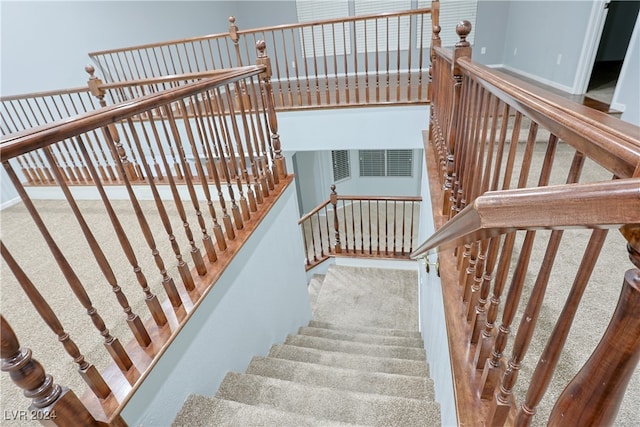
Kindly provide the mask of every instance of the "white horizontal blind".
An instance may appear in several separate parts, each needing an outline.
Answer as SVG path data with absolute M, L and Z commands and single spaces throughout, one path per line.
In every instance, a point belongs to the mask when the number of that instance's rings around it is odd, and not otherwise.
M 356 22 L 356 32 L 355 32 L 357 52 L 360 53 L 377 51 L 382 52 L 387 52 L 387 39 L 388 41 L 388 51 L 394 51 L 398 50 L 398 38 L 400 43 L 400 50 L 407 50 L 409 45 L 409 37 L 410 17 L 406 16 L 404 17 L 392 17 L 387 19 L 369 20 L 365 22 Z M 357 16 L 407 10 L 411 9 L 411 0 L 354 0 L 355 14 Z M 376 47 L 376 39 L 379 41 Z
M 385 150 L 359 150 L 359 155 L 360 177 L 376 177 L 385 176 Z
M 386 155 L 387 156 L 386 160 L 387 168 L 386 175 L 396 177 L 412 177 L 412 158 L 413 150 L 387 150 Z
M 335 183 L 346 178 L 350 178 L 351 174 L 350 167 L 349 154 L 348 150 L 332 150 L 333 178 Z
M 413 151 L 409 149 L 403 150 L 360 150 L 359 155 L 360 177 L 411 177 L 413 174 Z
M 473 46 L 477 9 L 477 0 L 440 0 L 440 11 L 439 20 L 441 29 L 440 36 L 443 47 L 453 47 L 459 40 L 455 30 L 456 24 L 462 20 L 467 20 L 471 22 L 472 26 L 472 31 L 467 39 Z M 429 15 L 425 20 L 424 31 L 422 35 L 423 48 L 431 46 L 431 16 Z M 431 0 L 418 0 L 417 8 L 424 8 L 431 7 Z M 420 25 L 418 25 L 416 37 L 417 43 L 416 47 L 420 48 Z
M 321 56 L 325 54 L 328 56 L 350 54 L 351 50 L 351 38 L 349 26 L 343 27 L 342 23 L 341 24 L 330 25 L 307 27 L 300 29 L 300 35 L 305 57 L 314 57 L 314 47 L 315 49 L 315 56 Z M 348 0 L 332 0 L 328 1 L 318 0 L 296 0 L 297 18 L 300 23 L 319 20 L 339 18 L 343 18 L 349 16 L 349 11 Z

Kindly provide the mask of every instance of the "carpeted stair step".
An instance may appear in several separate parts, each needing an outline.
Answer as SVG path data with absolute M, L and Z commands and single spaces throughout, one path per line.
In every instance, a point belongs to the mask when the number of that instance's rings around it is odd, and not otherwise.
M 377 357 L 370 355 L 352 354 L 288 345 L 273 345 L 269 353 L 269 357 L 319 364 L 326 366 L 331 366 L 339 368 L 354 369 L 358 369 L 363 371 L 378 372 L 411 376 L 428 377 L 429 373 L 428 365 L 422 361 L 404 359 Z
M 440 425 L 439 404 L 422 400 L 348 391 L 308 385 L 266 377 L 246 374 L 229 373 L 225 377 L 217 393 L 217 397 L 253 405 L 273 407 L 283 411 L 294 412 L 303 415 L 349 423 L 369 425 L 419 426 L 433 426 Z
M 240 427 L 253 426 L 257 427 L 262 426 L 266 427 L 279 426 L 322 427 L 344 427 L 353 426 L 353 424 L 347 424 L 324 419 L 320 419 L 291 412 L 281 411 L 271 407 L 250 405 L 234 401 L 198 395 L 190 395 L 173 422 L 171 427 L 226 426 L 235 426 Z
M 425 348 L 422 339 L 405 337 L 387 336 L 352 332 L 334 329 L 329 329 L 310 327 L 301 327 L 298 331 L 298 335 L 312 336 L 338 340 L 348 341 L 379 345 L 386 345 L 408 347 Z
M 325 275 L 314 274 L 310 280 L 308 286 L 309 299 L 312 310 L 315 308 L 316 303 L 319 293 L 324 281 Z
M 342 325 L 321 321 L 311 320 L 309 323 L 309 327 L 328 329 L 335 329 L 347 332 L 368 334 L 375 335 L 391 336 L 406 337 L 422 339 L 420 332 L 397 329 L 388 329 L 371 327 Z
M 319 349 L 323 350 L 356 354 L 373 355 L 371 356 L 417 360 L 425 361 L 426 357 L 424 349 L 412 347 L 391 346 L 360 343 L 301 335 L 289 335 L 285 341 L 286 344 Z
M 370 372 L 365 372 L 360 370 L 329 367 L 317 364 L 266 357 L 254 357 L 245 373 L 318 386 L 358 392 L 379 394 L 416 399 L 434 399 L 434 392 L 432 380 L 422 377 L 408 376 L 393 374 Z

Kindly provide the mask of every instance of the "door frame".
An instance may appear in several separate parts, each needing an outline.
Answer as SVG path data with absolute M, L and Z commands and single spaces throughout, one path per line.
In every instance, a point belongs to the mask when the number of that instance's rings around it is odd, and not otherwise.
M 597 52 L 608 13 L 608 5 L 611 0 L 598 0 L 593 2 L 589 19 L 586 28 L 584 41 L 574 80 L 572 91 L 573 94 L 583 94 L 586 92 L 591 76 L 595 62 Z

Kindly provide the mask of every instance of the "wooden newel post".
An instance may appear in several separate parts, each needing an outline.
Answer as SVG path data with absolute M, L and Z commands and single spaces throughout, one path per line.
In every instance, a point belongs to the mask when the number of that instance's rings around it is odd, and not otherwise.
M 122 144 L 115 124 L 111 123 L 102 129 L 103 137 L 109 142 L 108 145 L 114 159 L 119 158 L 123 165 L 125 171 L 129 180 L 137 180 L 139 177 L 134 164 L 130 162 L 127 157 L 126 152 Z M 106 92 L 102 87 L 103 83 L 99 78 L 94 75 L 96 69 L 91 65 L 85 66 L 85 70 L 89 75 L 88 85 L 90 93 L 97 98 L 101 107 L 106 107 L 106 102 L 104 98 Z
M 455 164 L 456 158 L 456 144 L 463 118 L 461 101 L 462 87 L 462 73 L 458 62 L 462 58 L 471 58 L 471 45 L 466 39 L 472 28 L 470 21 L 463 20 L 456 25 L 456 32 L 461 40 L 454 47 L 452 67 L 453 90 L 452 111 L 452 117 L 447 134 L 447 148 L 446 169 L 444 189 L 444 199 L 443 214 L 453 216 L 459 211 L 460 207 L 458 203 L 461 197 L 460 178 L 457 173 L 456 168 L 460 166 Z
M 433 0 L 431 6 L 432 35 L 430 49 L 430 57 L 429 82 L 427 92 L 427 100 L 431 102 L 433 94 L 432 81 L 434 73 L 434 66 L 436 57 L 435 48 L 441 46 L 441 40 L 439 34 L 441 30 L 439 23 L 439 12 L 440 4 L 438 0 Z
M 260 40 L 255 44 L 258 52 L 256 62 L 257 65 L 264 65 L 266 68 L 264 72 L 260 73 L 261 86 L 264 103 L 267 110 L 268 124 L 271 134 L 271 148 L 273 152 L 273 170 L 274 179 L 278 180 L 287 176 L 286 163 L 282 155 L 280 139 L 278 133 L 278 126 L 272 87 L 270 80 L 272 73 L 270 58 L 266 54 L 266 44 L 264 40 Z
M 75 394 L 74 392 L 53 382 L 53 378 L 47 374 L 41 364 L 36 360 L 32 358 L 31 350 L 20 348 L 19 342 L 13 330 L 4 317 L 0 315 L 0 327 L 1 347 L 0 351 L 1 363 L 1 370 L 9 374 L 14 383 L 24 390 L 24 396 L 33 400 L 28 410 L 18 414 L 18 419 L 38 419 L 43 425 L 76 426 L 95 426 L 99 425 Z
M 613 425 L 628 383 L 640 359 L 640 225 L 628 225 L 621 228 L 622 233 L 628 241 L 629 257 L 636 268 L 626 271 L 620 297 L 610 323 L 600 342 L 587 362 L 561 394 L 554 407 L 547 425 L 554 426 L 566 425 L 568 421 L 573 425 Z
M 335 253 L 339 254 L 342 253 L 339 229 L 339 222 L 338 218 L 337 205 L 338 197 L 335 184 L 332 184 L 331 187 L 330 203 L 331 203 L 333 207 L 334 219 L 335 241 L 334 249 L 335 247 Z

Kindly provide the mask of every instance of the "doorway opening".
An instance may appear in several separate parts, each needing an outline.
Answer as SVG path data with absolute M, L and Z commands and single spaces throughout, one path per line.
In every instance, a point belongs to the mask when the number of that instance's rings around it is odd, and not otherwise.
M 640 8 L 640 2 L 636 1 L 612 0 L 608 5 L 608 12 L 603 29 L 585 96 L 609 105 L 611 104 L 618 79 Z

